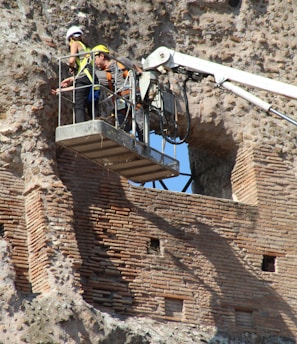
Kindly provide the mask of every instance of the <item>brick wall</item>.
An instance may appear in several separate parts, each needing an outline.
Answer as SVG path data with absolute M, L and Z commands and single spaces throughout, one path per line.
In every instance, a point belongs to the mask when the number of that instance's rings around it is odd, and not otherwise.
M 69 288 L 73 287 L 80 291 L 80 276 L 79 271 L 81 263 L 81 259 L 74 230 L 74 221 L 72 207 L 72 198 L 65 188 L 60 182 L 52 185 L 50 189 L 44 189 L 40 187 L 30 190 L 25 195 L 25 199 L 27 234 L 28 255 L 30 280 L 32 284 L 32 291 L 36 293 L 49 291 L 52 287 L 56 289 L 62 287 Z
M 295 259 L 294 229 L 296 216 L 296 179 L 284 162 L 268 146 L 239 152 L 232 177 L 233 189 L 239 201 L 243 200 L 246 204 L 228 200 L 135 187 L 112 173 L 89 164 L 85 160 L 75 157 L 75 164 L 64 166 L 62 157 L 59 165 L 64 167 L 62 179 L 67 177 L 67 188 L 73 193 L 75 228 L 82 261 L 81 272 L 85 299 L 94 305 L 110 307 L 120 312 L 135 314 L 145 314 L 157 318 L 213 325 L 228 331 L 240 331 L 249 330 L 286 335 L 296 334 L 296 303 L 296 292 L 290 281 Z M 263 271 L 263 262 L 272 258 L 275 271 Z
M 22 179 L 17 177 L 16 175 L 6 170 L 1 168 L 0 171 L 1 176 L 0 181 L 0 216 L 1 234 L 2 240 L 4 239 L 8 241 L 11 256 L 15 270 L 16 276 L 16 285 L 17 289 L 27 292 L 31 292 L 31 286 L 28 273 L 28 259 L 27 236 L 25 220 L 25 213 L 23 191 L 24 187 Z
M 192 195 L 133 186 L 124 179 L 65 150 L 61 153 L 58 163 L 62 185 L 53 186 L 53 190 L 32 190 L 26 197 L 26 211 L 28 236 L 35 240 L 29 240 L 30 279 L 34 290 L 42 291 L 53 286 L 49 271 L 58 277 L 54 261 L 59 252 L 71 260 L 75 283 L 83 292 L 85 300 L 97 307 L 107 307 L 121 313 L 136 315 L 147 315 L 155 318 L 217 326 L 218 329 L 236 333 L 248 331 L 293 337 L 297 336 L 296 306 L 297 294 L 294 272 L 297 261 L 296 249 L 297 181 L 287 164 L 268 147 L 262 146 L 239 152 L 232 176 L 233 191 L 239 202 L 198 195 Z M 33 261 L 39 269 L 39 274 L 34 274 Z M 23 263 L 28 269 L 27 256 L 23 255 Z M 37 254 L 40 259 L 34 261 L 33 254 Z M 25 240 L 23 250 L 26 251 Z

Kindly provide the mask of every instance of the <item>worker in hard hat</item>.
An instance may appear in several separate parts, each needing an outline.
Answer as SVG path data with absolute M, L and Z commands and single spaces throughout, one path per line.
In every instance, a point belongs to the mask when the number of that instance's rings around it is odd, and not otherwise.
M 94 57 L 95 73 L 99 81 L 99 84 L 107 88 L 108 89 L 101 88 L 99 100 L 98 105 L 98 112 L 97 116 L 101 119 L 105 120 L 112 124 L 113 124 L 115 119 L 114 116 L 115 109 L 114 100 L 113 96 L 109 93 L 107 89 L 111 90 L 113 93 L 115 90 L 114 84 L 111 76 L 115 74 L 115 65 L 111 59 L 109 49 L 104 45 L 98 45 L 93 48 L 94 53 Z M 120 74 L 117 79 L 117 83 L 119 87 L 125 82 L 123 78 Z M 110 66 L 113 70 L 112 74 L 110 71 Z
M 115 121 L 115 103 L 118 99 L 113 96 L 113 93 L 123 96 L 125 92 L 129 93 L 129 85 L 127 85 L 126 91 L 124 86 L 125 82 L 125 73 L 128 73 L 128 69 L 135 69 L 138 73 L 143 71 L 133 63 L 133 62 L 126 58 L 122 58 L 123 64 L 111 58 L 109 50 L 105 45 L 98 45 L 92 49 L 91 56 L 94 56 L 94 60 L 96 83 L 105 87 L 100 87 L 99 100 L 95 99 L 95 117 L 106 121 L 113 125 Z M 136 128 L 139 140 L 143 142 L 143 136 L 144 116 L 143 107 L 137 104 L 135 114 L 136 124 Z M 117 114 L 119 123 L 124 130 L 129 131 L 130 129 L 130 122 L 125 123 L 126 118 L 123 114 L 127 115 L 125 102 L 119 102 L 117 105 Z M 61 83 L 61 88 L 54 89 L 50 92 L 55 95 L 59 93 L 59 91 L 71 91 L 75 77 L 72 76 L 63 80 Z M 85 95 L 89 98 L 89 93 Z
M 119 59 L 124 62 L 122 63 L 111 58 L 109 50 L 105 45 L 97 45 L 92 50 L 94 55 L 95 73 L 100 85 L 102 85 L 114 92 L 120 95 L 125 96 L 125 91 L 129 94 L 129 84 L 125 90 L 125 78 L 131 68 L 137 70 L 137 67 L 127 58 Z M 101 88 L 98 106 L 98 112 L 101 119 L 105 119 L 115 112 L 115 102 L 118 101 L 117 105 L 118 119 L 120 124 L 123 124 L 123 128 L 127 131 L 129 131 L 130 127 L 129 123 L 124 123 L 125 119 L 125 108 L 126 104 L 120 101 L 120 100 L 110 96 L 109 92 Z M 135 115 L 137 132 L 139 140 L 143 142 L 143 137 L 142 133 L 143 129 L 143 120 L 144 116 L 142 107 L 138 106 L 136 110 Z M 119 92 L 116 90 L 122 90 Z
M 88 109 L 89 115 L 92 118 L 91 112 L 91 108 L 88 102 L 88 100 L 93 80 L 92 79 L 92 67 L 90 63 L 90 59 L 89 48 L 83 39 L 83 32 L 80 27 L 76 26 L 71 26 L 67 31 L 66 36 L 66 40 L 69 45 L 70 51 L 70 55 L 68 62 L 69 68 L 73 71 L 75 92 L 74 103 L 75 114 L 76 122 L 82 122 L 86 120 L 86 109 Z

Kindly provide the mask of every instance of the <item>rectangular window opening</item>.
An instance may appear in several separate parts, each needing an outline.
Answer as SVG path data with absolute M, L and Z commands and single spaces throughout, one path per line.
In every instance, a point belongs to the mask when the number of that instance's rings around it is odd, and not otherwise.
M 4 237 L 5 231 L 4 224 L 2 223 L 0 223 L 0 237 Z
M 165 298 L 165 316 L 166 316 L 178 319 L 182 319 L 183 313 L 184 304 L 184 300 L 182 299 L 169 298 Z
M 252 328 L 254 327 L 253 311 L 251 310 L 240 310 L 236 309 L 235 312 L 235 317 L 236 325 L 237 327 Z
M 160 240 L 156 238 L 151 238 L 148 244 L 147 254 L 148 252 L 148 254 L 152 254 L 159 255 L 161 253 L 160 244 Z
M 277 271 L 276 270 L 275 263 L 276 265 L 276 256 L 263 255 L 262 264 L 262 271 L 273 272 Z

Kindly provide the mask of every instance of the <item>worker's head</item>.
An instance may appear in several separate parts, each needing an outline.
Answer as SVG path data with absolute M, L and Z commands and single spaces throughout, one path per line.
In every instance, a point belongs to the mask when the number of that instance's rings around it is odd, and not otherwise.
M 93 50 L 95 58 L 95 65 L 100 68 L 104 67 L 105 60 L 106 61 L 110 61 L 109 50 L 105 45 L 98 45 L 93 48 Z
M 77 26 L 72 26 L 67 30 L 66 37 L 66 41 L 67 43 L 71 41 L 71 39 L 72 39 L 76 40 L 81 39 L 82 34 L 83 36 L 83 31 Z

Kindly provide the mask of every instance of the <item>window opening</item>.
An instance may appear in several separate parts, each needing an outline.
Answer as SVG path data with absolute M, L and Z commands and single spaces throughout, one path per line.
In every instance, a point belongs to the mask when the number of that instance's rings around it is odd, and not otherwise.
M 165 316 L 181 319 L 183 314 L 184 302 L 184 300 L 182 299 L 169 298 L 165 298 Z
M 4 224 L 2 223 L 0 223 L 0 236 L 3 237 L 4 237 L 5 231 Z
M 150 146 L 166 154 L 172 156 L 179 161 L 180 165 L 180 172 L 178 176 L 173 177 L 146 183 L 142 184 L 147 188 L 154 188 L 162 190 L 167 190 L 171 191 L 182 192 L 191 194 L 192 192 L 191 187 L 192 179 L 190 167 L 190 163 L 187 143 L 175 146 L 167 144 L 164 146 L 162 146 L 163 139 L 159 135 L 151 134 L 150 137 Z
M 236 326 L 240 327 L 251 328 L 254 326 L 253 315 L 253 311 L 249 310 L 243 311 L 245 310 L 237 310 L 239 309 L 235 310 L 235 314 Z
M 275 266 L 276 261 L 276 257 L 274 256 L 263 255 L 262 266 L 262 271 L 273 272 L 275 272 L 276 271 Z
M 156 238 L 151 238 L 149 243 L 148 250 L 148 254 L 160 254 L 160 240 Z

